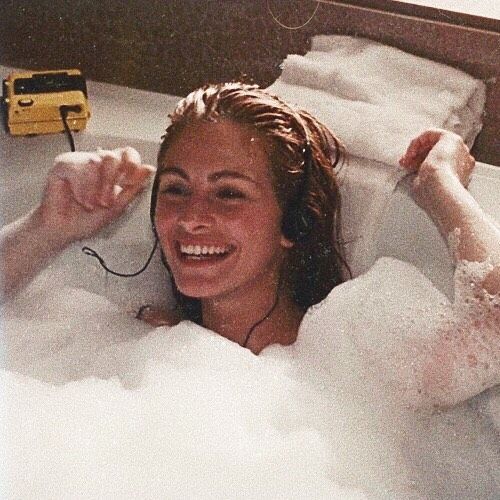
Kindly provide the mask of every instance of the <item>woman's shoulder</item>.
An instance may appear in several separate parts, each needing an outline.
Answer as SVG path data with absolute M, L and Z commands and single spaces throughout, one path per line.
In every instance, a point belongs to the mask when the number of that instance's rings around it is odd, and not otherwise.
M 150 304 L 142 305 L 136 315 L 136 318 L 145 322 L 155 327 L 166 326 L 174 326 L 185 319 L 178 308 L 172 310 L 156 307 Z

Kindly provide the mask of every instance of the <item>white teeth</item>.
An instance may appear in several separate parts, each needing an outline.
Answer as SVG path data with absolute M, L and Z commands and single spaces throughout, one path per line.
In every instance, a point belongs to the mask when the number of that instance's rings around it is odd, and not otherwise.
M 188 245 L 182 245 L 181 243 L 180 247 L 181 253 L 189 255 L 194 255 L 198 256 L 203 255 L 211 255 L 215 254 L 220 255 L 229 252 L 230 248 L 229 246 L 224 247 L 212 246 Z

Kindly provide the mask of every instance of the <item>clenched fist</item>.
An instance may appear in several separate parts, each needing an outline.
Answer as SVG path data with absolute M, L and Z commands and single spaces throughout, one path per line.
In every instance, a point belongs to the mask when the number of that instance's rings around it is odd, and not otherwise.
M 442 197 L 444 190 L 449 191 L 448 187 L 459 186 L 468 187 L 475 164 L 474 158 L 470 155 L 469 150 L 461 137 L 451 132 L 439 129 L 432 129 L 421 134 L 411 142 L 406 152 L 400 160 L 401 166 L 416 175 L 413 181 L 412 190 L 415 201 L 423 208 L 428 211 L 435 205 L 436 198 Z
M 145 187 L 150 176 L 155 172 L 155 168 L 149 165 L 142 164 L 139 153 L 131 147 L 112 150 L 100 150 L 96 152 L 75 152 L 62 154 L 57 157 L 49 174 L 41 203 L 37 210 L 39 218 L 47 231 L 59 237 L 61 242 L 65 244 L 92 236 L 108 224 L 117 219 L 127 206 Z

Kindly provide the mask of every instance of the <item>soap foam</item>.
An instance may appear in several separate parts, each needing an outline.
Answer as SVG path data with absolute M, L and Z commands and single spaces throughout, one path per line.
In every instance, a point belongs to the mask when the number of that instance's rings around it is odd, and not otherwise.
M 500 491 L 498 444 L 498 398 L 487 394 L 443 412 L 407 411 L 407 394 L 412 394 L 411 376 L 420 365 L 406 362 L 427 352 L 420 346 L 445 324 L 452 324 L 455 306 L 411 265 L 384 257 L 365 275 L 336 287 L 324 302 L 310 309 L 302 323 L 297 342 L 290 347 L 269 346 L 259 356 L 187 320 L 175 327 L 152 329 L 124 312 L 123 306 L 92 292 L 72 286 L 52 286 L 77 271 L 67 263 L 48 269 L 18 298 L 3 307 L 5 357 L 2 375 L 5 410 L 2 424 L 8 456 L 5 481 L 7 498 L 69 498 L 77 492 L 81 498 L 169 497 L 208 498 L 236 497 L 241 498 L 494 498 Z

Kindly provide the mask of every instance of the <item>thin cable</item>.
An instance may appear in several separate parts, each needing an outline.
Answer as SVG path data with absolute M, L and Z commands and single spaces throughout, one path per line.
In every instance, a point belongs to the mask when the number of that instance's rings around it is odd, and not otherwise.
M 102 257 L 94 250 L 86 246 L 82 248 L 82 252 L 87 255 L 96 258 L 100 264 L 105 270 L 113 275 L 121 277 L 134 277 L 140 274 L 147 268 L 151 261 L 158 245 L 158 240 L 156 237 L 154 246 L 152 251 L 145 264 L 139 271 L 132 273 L 122 273 L 116 272 L 107 267 Z
M 279 20 L 272 11 L 270 5 L 270 0 L 267 0 L 267 8 L 273 19 L 278 25 L 286 29 L 291 30 L 295 30 L 300 29 L 304 27 L 311 22 L 313 18 L 314 18 L 319 7 L 320 3 L 319 1 L 315 2 L 317 3 L 316 7 L 314 11 L 310 17 L 306 22 L 299 26 L 288 26 L 280 22 Z
M 276 307 L 279 301 L 279 292 L 281 288 L 282 282 L 282 274 L 280 271 L 280 275 L 276 295 L 274 302 L 272 306 L 265 316 L 255 323 L 248 332 L 244 342 L 243 341 L 242 347 L 246 347 L 251 335 L 258 326 L 268 319 Z
M 67 106 L 61 106 L 60 105 L 59 110 L 65 131 L 67 136 L 70 143 L 70 147 L 72 152 L 75 152 L 76 150 L 73 136 L 67 122 L 68 111 Z
M 132 273 L 122 273 L 111 270 L 105 263 L 104 259 L 94 250 L 91 248 L 86 246 L 82 247 L 82 252 L 87 255 L 96 258 L 101 266 L 110 274 L 120 277 L 134 277 L 142 273 L 149 265 L 152 259 L 158 245 L 158 239 L 156 236 L 153 248 L 145 264 L 139 271 Z M 72 134 L 67 122 L 67 117 L 69 112 L 80 112 L 81 110 L 80 106 L 73 106 L 63 105 L 58 108 L 65 130 L 70 142 L 71 151 L 75 152 L 76 150 Z M 108 276 L 106 273 L 106 280 Z

